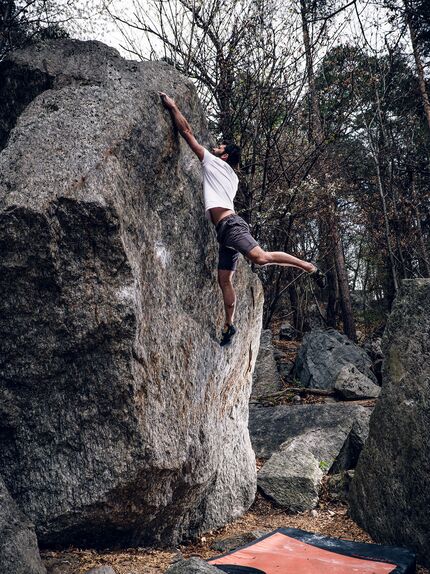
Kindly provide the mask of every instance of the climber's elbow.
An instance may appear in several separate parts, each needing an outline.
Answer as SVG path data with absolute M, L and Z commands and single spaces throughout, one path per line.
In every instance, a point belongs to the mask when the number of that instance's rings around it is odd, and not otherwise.
M 181 134 L 193 152 L 196 154 L 200 161 L 202 161 L 204 156 L 204 147 L 199 144 L 194 135 L 191 129 L 185 129 L 180 131 Z

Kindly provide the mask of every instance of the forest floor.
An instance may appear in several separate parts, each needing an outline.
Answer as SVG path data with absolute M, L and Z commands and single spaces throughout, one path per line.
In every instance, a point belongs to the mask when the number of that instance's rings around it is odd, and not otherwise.
M 219 530 L 208 533 L 197 542 L 170 550 L 161 550 L 145 548 L 100 551 L 89 549 L 70 548 L 66 550 L 58 551 L 45 550 L 41 551 L 42 558 L 49 574 L 85 574 L 88 570 L 97 566 L 111 565 L 117 574 L 163 574 L 170 563 L 181 553 L 183 557 L 198 556 L 206 559 L 221 554 L 210 547 L 217 540 L 245 534 L 255 530 L 265 530 L 270 531 L 280 527 L 292 527 L 329 536 L 364 542 L 372 542 L 371 538 L 348 516 L 347 507 L 342 504 L 332 502 L 323 495 L 316 510 L 295 514 L 291 514 L 273 504 L 258 493 L 254 504 L 243 516 Z M 430 574 L 430 570 L 419 566 L 416 574 Z

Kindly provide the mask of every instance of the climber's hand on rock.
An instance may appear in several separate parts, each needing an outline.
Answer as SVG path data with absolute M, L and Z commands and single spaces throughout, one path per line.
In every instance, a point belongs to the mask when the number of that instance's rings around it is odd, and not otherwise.
M 168 109 L 174 109 L 176 106 L 175 101 L 166 94 L 162 92 L 159 92 L 160 97 L 165 108 Z

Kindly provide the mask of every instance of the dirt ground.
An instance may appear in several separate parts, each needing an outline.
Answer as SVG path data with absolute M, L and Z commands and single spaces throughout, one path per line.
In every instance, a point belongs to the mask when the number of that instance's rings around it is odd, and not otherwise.
M 117 574 L 162 574 L 180 552 L 184 557 L 199 556 L 206 559 L 221 553 L 210 548 L 215 539 L 227 538 L 255 530 L 265 530 L 270 531 L 279 527 L 293 527 L 330 536 L 371 543 L 371 538 L 352 521 L 347 512 L 347 507 L 341 504 L 335 504 L 323 498 L 316 510 L 293 514 L 276 507 L 259 493 L 254 503 L 248 512 L 234 522 L 215 532 L 206 534 L 196 543 L 179 547 L 171 550 L 161 550 L 146 548 L 129 549 L 118 551 L 100 551 L 85 549 L 70 548 L 61 552 L 46 550 L 40 552 L 49 574 L 84 574 L 94 566 L 111 565 Z M 430 569 L 418 567 L 417 574 L 430 574 Z

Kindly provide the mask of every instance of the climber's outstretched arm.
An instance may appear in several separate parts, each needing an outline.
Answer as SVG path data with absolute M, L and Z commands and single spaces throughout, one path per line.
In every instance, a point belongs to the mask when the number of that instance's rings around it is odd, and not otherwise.
M 202 161 L 204 156 L 204 147 L 198 143 L 192 131 L 191 127 L 176 105 L 175 101 L 164 93 L 158 92 L 165 108 L 168 109 L 171 114 L 174 123 L 180 133 L 194 153 L 196 154 L 200 161 Z

